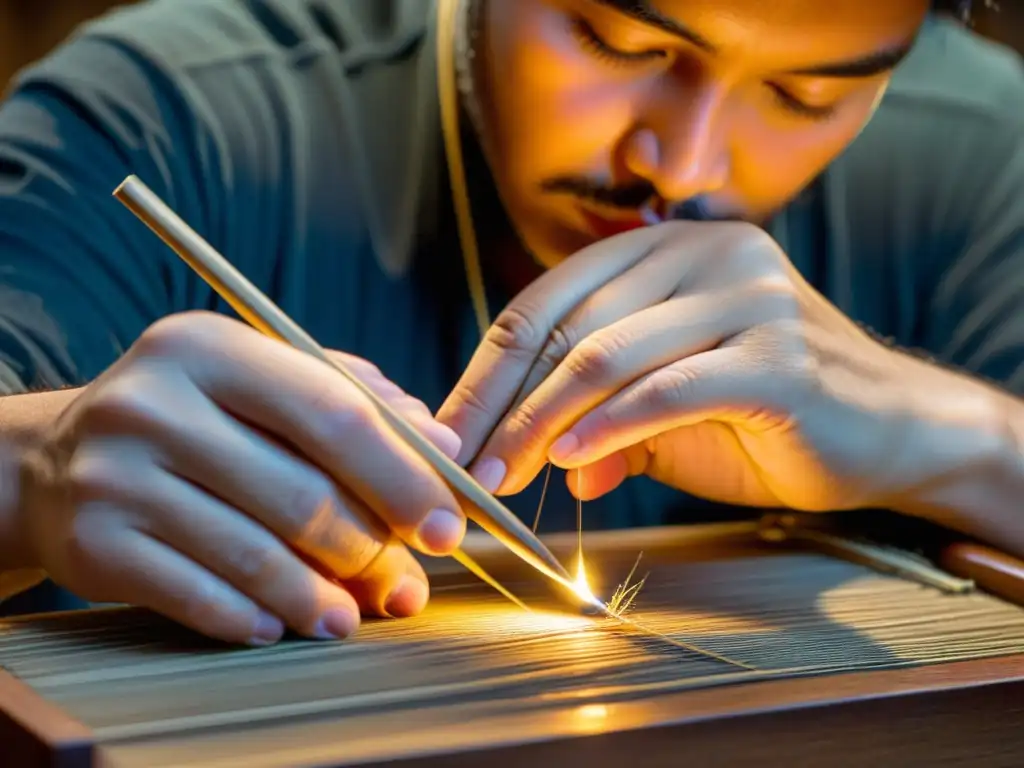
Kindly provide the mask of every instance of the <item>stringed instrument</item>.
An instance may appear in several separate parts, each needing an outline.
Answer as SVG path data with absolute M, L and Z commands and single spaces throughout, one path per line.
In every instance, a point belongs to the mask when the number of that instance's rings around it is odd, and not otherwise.
M 493 540 L 470 533 L 465 550 L 530 606 L 525 612 L 448 560 L 428 560 L 433 593 L 427 612 L 413 620 L 368 620 L 352 640 L 330 643 L 294 639 L 266 649 L 233 649 L 205 640 L 144 611 L 118 608 L 0 621 L 0 742 L 5 766 L 103 766 L 107 768 L 300 768 L 316 766 L 443 766 L 584 765 L 588 766 L 899 765 L 1021 766 L 1024 757 L 1024 609 L 962 577 L 979 577 L 1005 595 L 1023 597 L 1024 565 L 970 544 L 944 548 L 942 556 L 953 575 L 914 555 L 891 552 L 876 562 L 856 541 L 805 527 L 754 522 L 588 534 L 586 549 L 590 583 L 605 597 L 631 573 L 648 575 L 629 616 L 637 626 L 575 612 L 552 593 L 548 582 Z M 577 541 L 575 533 L 544 537 L 556 555 L 570 563 Z

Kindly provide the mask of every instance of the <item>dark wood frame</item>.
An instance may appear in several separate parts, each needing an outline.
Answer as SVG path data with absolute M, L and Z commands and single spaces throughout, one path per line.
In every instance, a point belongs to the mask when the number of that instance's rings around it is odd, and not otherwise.
M 90 730 L 41 697 L 32 689 L 8 673 L 0 669 L 0 764 L 14 768 L 44 768 L 90 768 L 94 763 L 94 739 Z

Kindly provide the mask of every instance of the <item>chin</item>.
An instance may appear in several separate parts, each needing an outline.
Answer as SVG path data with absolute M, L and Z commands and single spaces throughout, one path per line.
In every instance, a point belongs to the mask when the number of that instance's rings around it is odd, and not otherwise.
M 524 228 L 520 231 L 520 238 L 526 249 L 536 263 L 545 269 L 550 269 L 560 264 L 567 259 L 596 242 L 594 238 L 564 225 L 549 220 L 541 224 Z

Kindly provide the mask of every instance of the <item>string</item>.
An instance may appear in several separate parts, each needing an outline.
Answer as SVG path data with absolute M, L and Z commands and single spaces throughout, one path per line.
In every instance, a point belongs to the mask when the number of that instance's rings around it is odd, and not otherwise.
M 456 56 L 456 32 L 460 0 L 438 0 L 437 30 L 438 86 L 443 136 L 445 145 L 449 179 L 464 267 L 481 340 L 485 337 L 492 321 L 487 301 L 483 273 L 468 187 L 464 156 L 461 141 Z M 662 634 L 653 631 L 610 611 L 604 606 L 605 615 L 660 639 L 698 653 L 717 658 L 715 654 L 687 644 L 681 644 Z M 582 486 L 577 491 L 578 581 L 586 585 L 582 537 Z M 547 485 L 547 478 L 533 528 L 538 526 Z M 503 594 L 508 593 L 506 589 L 498 587 Z M 582 475 L 578 474 L 577 478 L 580 484 Z M 719 660 L 732 662 L 723 657 Z
M 584 578 L 584 566 L 583 543 L 582 526 L 583 528 L 582 507 L 583 482 L 582 468 L 577 468 L 576 520 L 577 530 L 577 550 L 579 574 L 580 578 Z
M 537 533 L 543 509 L 552 472 L 552 465 L 549 463 L 546 470 L 545 477 L 532 529 L 534 533 Z

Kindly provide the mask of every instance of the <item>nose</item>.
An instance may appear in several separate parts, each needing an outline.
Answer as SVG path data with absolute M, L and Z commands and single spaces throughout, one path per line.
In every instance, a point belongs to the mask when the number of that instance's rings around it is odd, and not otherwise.
M 684 94 L 677 87 L 672 95 L 664 94 L 647 106 L 624 145 L 624 162 L 629 172 L 653 183 L 663 200 L 678 201 L 720 190 L 726 185 L 730 171 L 725 93 L 713 87 L 699 87 L 692 83 Z

